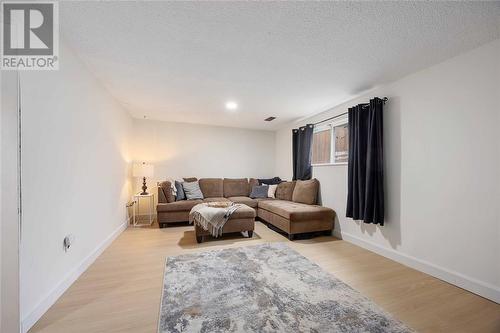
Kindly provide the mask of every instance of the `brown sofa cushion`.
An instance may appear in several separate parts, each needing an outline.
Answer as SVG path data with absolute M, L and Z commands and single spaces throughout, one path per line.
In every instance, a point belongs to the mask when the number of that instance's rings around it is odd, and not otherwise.
M 188 178 L 184 178 L 182 179 L 186 182 L 194 182 L 198 180 L 196 177 L 189 177 Z
M 223 197 L 223 179 L 219 178 L 203 178 L 199 180 L 199 182 L 200 188 L 205 198 L 216 197 Z
M 297 180 L 293 192 L 292 201 L 311 205 L 316 204 L 319 187 L 319 181 L 316 179 L 312 179 L 303 181 L 301 180 Z
M 259 209 L 263 209 L 283 217 L 291 221 L 318 220 L 326 219 L 327 220 L 333 219 L 334 215 L 334 211 L 329 208 L 320 206 L 303 204 L 289 201 L 278 200 L 259 201 Z
M 232 202 L 237 203 L 244 204 L 252 208 L 256 208 L 258 203 L 259 202 L 254 199 L 250 198 L 246 196 L 236 196 L 232 197 L 227 198 Z
M 172 193 L 171 182 L 169 181 L 164 181 L 158 184 L 158 201 L 164 203 L 168 203 L 173 202 L 175 201 L 175 197 Z
M 157 211 L 160 212 L 167 212 L 186 211 L 190 211 L 192 207 L 193 207 L 197 204 L 202 203 L 202 201 L 200 200 L 180 200 L 182 201 L 178 201 L 169 203 L 159 203 L 157 206 Z
M 225 197 L 248 196 L 250 192 L 249 191 L 249 185 L 248 180 L 247 178 L 237 179 L 232 179 L 224 178 L 223 182 L 223 186 L 224 196 Z
M 203 199 L 203 202 L 230 202 L 230 200 L 226 198 L 222 197 L 209 197 L 211 198 L 207 198 Z
M 262 201 L 275 200 L 277 199 L 273 198 L 265 197 L 267 198 L 253 198 L 252 200 L 256 201 L 258 203 Z
M 279 184 L 278 185 L 275 194 L 276 199 L 278 199 L 292 201 L 292 198 L 295 185 L 295 181 L 289 181 L 287 182 L 283 182 Z

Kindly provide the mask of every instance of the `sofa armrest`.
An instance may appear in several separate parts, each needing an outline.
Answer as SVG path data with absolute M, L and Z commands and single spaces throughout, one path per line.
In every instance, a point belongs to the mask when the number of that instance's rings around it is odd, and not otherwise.
M 163 189 L 159 186 L 157 187 L 158 191 L 158 203 L 167 203 L 167 200 L 165 195 L 164 194 Z

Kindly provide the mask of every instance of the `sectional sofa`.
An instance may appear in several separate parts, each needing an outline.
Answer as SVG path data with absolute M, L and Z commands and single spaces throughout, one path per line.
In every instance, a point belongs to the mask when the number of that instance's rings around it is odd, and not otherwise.
M 204 200 L 187 200 L 175 201 L 170 181 L 159 182 L 158 191 L 157 220 L 161 228 L 169 224 L 188 221 L 189 213 L 192 207 L 201 202 L 228 201 L 244 204 L 254 209 L 257 217 L 287 233 L 290 240 L 293 240 L 295 235 L 308 232 L 323 232 L 330 235 L 333 229 L 334 211 L 329 208 L 317 205 L 319 186 L 318 180 L 294 181 L 280 183 L 276 189 L 275 198 L 249 198 L 252 187 L 259 184 L 257 179 L 202 178 L 198 181 L 204 197 Z

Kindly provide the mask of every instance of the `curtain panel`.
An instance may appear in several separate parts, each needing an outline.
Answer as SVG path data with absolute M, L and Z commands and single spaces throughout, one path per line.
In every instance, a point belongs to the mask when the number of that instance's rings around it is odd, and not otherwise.
M 308 124 L 305 126 L 303 126 L 297 129 L 292 129 L 292 158 L 293 176 L 293 180 L 306 180 L 311 179 L 312 175 L 311 156 L 313 134 L 314 128 L 314 124 Z
M 362 220 L 366 223 L 371 223 L 384 225 L 384 198 L 383 145 L 383 111 L 384 101 L 379 98 L 373 98 L 368 105 L 362 104 L 352 107 L 348 109 L 349 137 L 348 182 L 348 190 L 346 216 L 358 220 Z

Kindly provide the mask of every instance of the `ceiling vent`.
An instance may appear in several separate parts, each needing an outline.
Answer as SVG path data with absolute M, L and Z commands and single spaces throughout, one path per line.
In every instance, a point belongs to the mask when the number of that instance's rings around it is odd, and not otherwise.
M 269 122 L 274 120 L 275 119 L 277 118 L 275 117 L 271 117 L 273 116 L 266 118 L 265 121 Z

